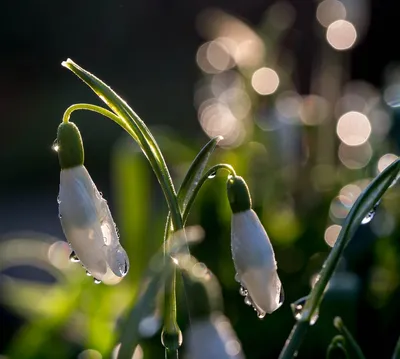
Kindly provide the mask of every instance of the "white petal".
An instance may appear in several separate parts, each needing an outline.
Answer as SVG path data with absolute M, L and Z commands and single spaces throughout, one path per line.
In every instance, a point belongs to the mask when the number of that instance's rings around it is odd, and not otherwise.
M 91 273 L 93 277 L 108 284 L 113 284 L 121 280 L 128 270 L 129 264 L 126 253 L 120 244 L 114 223 L 106 201 L 102 198 L 85 167 L 80 166 L 62 170 L 60 176 L 59 211 L 61 222 L 65 236 L 84 267 Z
M 211 317 L 193 321 L 185 337 L 187 338 L 187 348 L 185 358 L 190 359 L 245 359 L 241 347 L 241 345 L 228 319 L 223 315 L 219 313 L 214 313 Z
M 267 234 L 258 217 L 252 209 L 244 212 L 234 213 L 232 217 L 232 225 L 231 246 L 234 263 L 239 279 L 242 284 L 248 291 L 252 302 L 257 310 L 260 314 L 271 313 L 280 307 L 281 303 L 281 292 L 282 288 L 281 283 L 277 274 L 277 267 L 273 249 Z

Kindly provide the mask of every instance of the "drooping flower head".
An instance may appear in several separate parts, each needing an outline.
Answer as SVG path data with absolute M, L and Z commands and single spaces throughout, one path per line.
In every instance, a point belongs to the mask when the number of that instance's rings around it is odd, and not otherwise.
M 60 179 L 60 186 L 58 199 L 59 207 L 59 215 L 64 234 L 73 251 L 72 258 L 81 262 L 82 266 L 86 268 L 88 275 L 92 275 L 97 283 L 101 281 L 107 284 L 114 284 L 119 282 L 127 273 L 129 269 L 129 260 L 127 254 L 120 244 L 115 224 L 106 201 L 97 189 L 84 165 L 84 150 L 81 135 L 76 125 L 71 122 L 59 124 L 57 135 L 58 155 L 61 168 Z
M 237 274 L 237 279 L 242 285 L 240 292 L 245 298 L 245 303 L 254 307 L 260 318 L 264 317 L 266 313 L 271 313 L 280 307 L 283 301 L 283 291 L 281 283 L 277 273 L 277 265 L 272 245 L 267 234 L 256 213 L 252 210 L 251 197 L 246 183 L 241 176 L 233 176 L 228 179 L 227 186 L 228 199 L 232 210 L 231 233 L 231 247 L 234 264 Z

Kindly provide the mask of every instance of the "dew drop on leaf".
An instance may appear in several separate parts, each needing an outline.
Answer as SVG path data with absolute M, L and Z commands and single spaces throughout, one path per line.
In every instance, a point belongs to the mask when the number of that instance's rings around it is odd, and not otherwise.
M 212 179 L 216 177 L 217 171 L 213 171 L 215 172 L 210 173 L 208 176 L 209 179 Z

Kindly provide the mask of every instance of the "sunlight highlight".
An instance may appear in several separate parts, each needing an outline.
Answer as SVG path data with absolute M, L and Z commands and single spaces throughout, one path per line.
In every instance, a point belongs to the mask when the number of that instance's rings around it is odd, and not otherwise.
M 254 72 L 252 76 L 251 83 L 253 88 L 258 94 L 263 95 L 269 95 L 275 92 L 279 85 L 279 77 L 276 71 L 270 68 L 262 67 Z
M 363 114 L 359 112 L 354 111 L 350 111 L 341 116 L 338 121 L 337 126 L 337 134 L 342 142 L 349 146 L 359 146 L 367 141 L 371 133 L 371 126 L 370 122 L 367 117 Z
M 355 44 L 357 37 L 357 32 L 353 24 L 345 20 L 338 20 L 329 25 L 327 30 L 326 37 L 329 44 L 335 49 L 341 51 L 349 49 Z

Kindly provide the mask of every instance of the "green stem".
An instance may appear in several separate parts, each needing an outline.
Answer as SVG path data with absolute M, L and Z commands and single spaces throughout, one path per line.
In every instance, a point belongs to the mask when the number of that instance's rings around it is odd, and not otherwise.
M 167 281 L 165 294 L 164 311 L 166 313 L 163 331 L 172 334 L 176 334 L 175 331 L 179 329 L 176 323 L 176 269 L 174 269 L 171 281 Z M 191 193 L 188 199 L 187 204 L 184 208 L 182 216 L 183 224 L 184 226 L 187 219 L 191 208 L 195 199 L 203 184 L 220 169 L 225 169 L 232 175 L 236 176 L 236 173 L 232 166 L 228 164 L 218 164 L 207 170 L 207 171 L 200 179 L 196 186 Z M 164 237 L 164 244 L 171 234 L 171 218 L 168 216 Z
M 168 348 L 165 352 L 165 359 L 179 359 L 178 350 L 168 350 Z
M 342 333 L 345 338 L 350 345 L 352 349 L 352 350 L 358 359 L 365 359 L 365 357 L 361 349 L 355 339 L 345 325 L 340 317 L 336 317 L 334 320 L 334 325 L 338 330 L 338 331 Z
M 395 349 L 392 356 L 392 359 L 400 359 L 400 337 L 399 337 L 397 342 L 396 345 Z
M 307 332 L 309 325 L 308 321 L 299 320 L 295 325 L 292 330 L 288 338 L 285 343 L 284 347 L 278 359 L 291 359 L 296 356 L 297 350 L 304 338 Z

